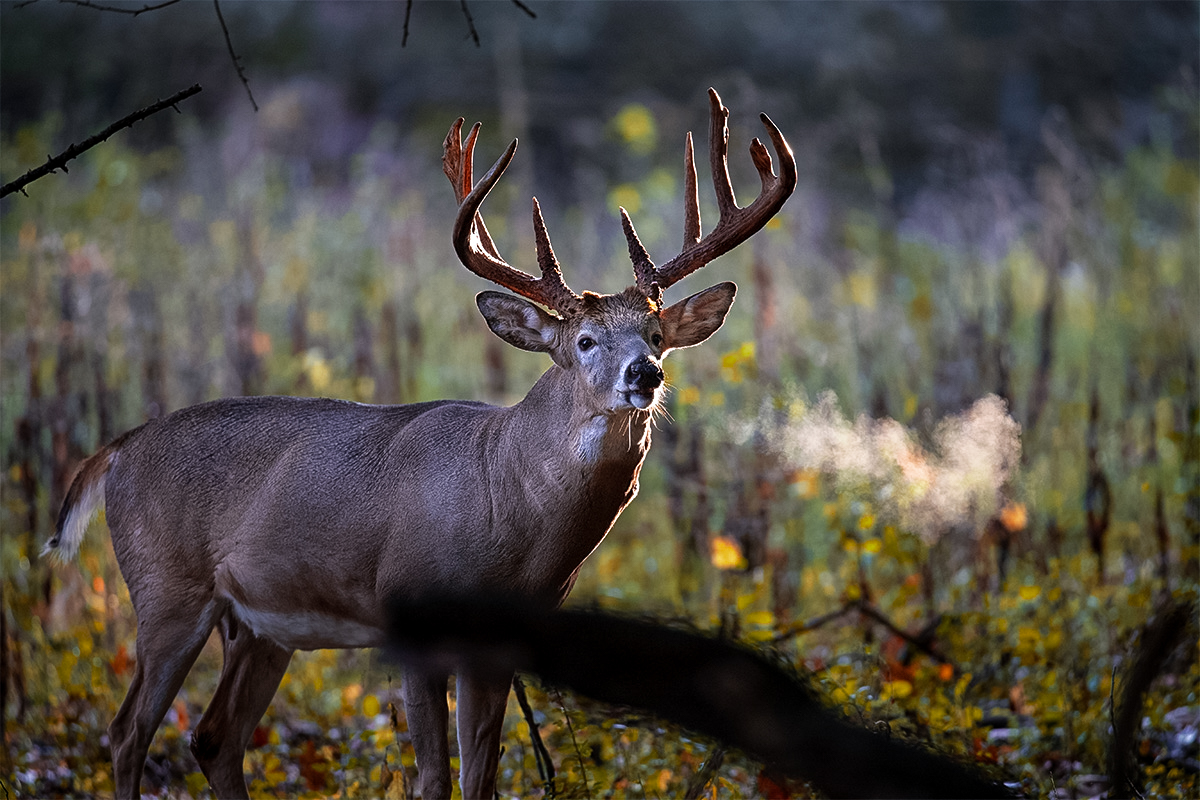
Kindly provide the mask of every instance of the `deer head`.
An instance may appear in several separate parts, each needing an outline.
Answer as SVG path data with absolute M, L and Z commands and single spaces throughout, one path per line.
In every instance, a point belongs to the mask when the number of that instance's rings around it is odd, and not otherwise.
M 454 248 L 463 264 L 473 272 L 535 302 L 495 292 L 481 292 L 476 301 L 491 330 L 503 340 L 523 350 L 548 353 L 559 366 L 577 373 L 590 403 L 598 412 L 653 411 L 662 397 L 662 359 L 670 350 L 693 346 L 706 340 L 721 326 L 736 294 L 736 285 L 725 281 L 664 308 L 662 291 L 749 238 L 777 213 L 796 186 L 797 176 L 792 150 L 776 126 L 764 113 L 761 117 L 780 160 L 780 176 L 774 176 L 771 156 L 757 138 L 749 149 L 763 185 L 757 200 L 745 208 L 738 207 L 728 174 L 728 111 L 711 88 L 710 160 L 720 217 L 715 229 L 702 239 L 696 174 L 691 133 L 686 136 L 684 242 L 680 253 L 661 266 L 655 266 L 638 238 L 628 214 L 620 209 L 636 283 L 617 294 L 574 293 L 565 283 L 537 202 L 533 199 L 533 222 L 540 279 L 509 265 L 500 255 L 485 226 L 480 207 L 516 154 L 515 139 L 478 184 L 473 183 L 473 152 L 481 125 L 474 124 L 464 145 L 461 138 L 462 117 L 454 123 L 444 142 L 443 169 L 453 186 L 460 205 L 453 229 Z

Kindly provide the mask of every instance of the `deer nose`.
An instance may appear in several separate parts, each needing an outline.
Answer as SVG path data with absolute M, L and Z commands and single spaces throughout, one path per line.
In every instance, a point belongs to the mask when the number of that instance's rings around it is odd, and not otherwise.
M 655 389 L 664 381 L 664 373 L 660 366 L 647 357 L 643 356 L 630 363 L 627 368 L 625 378 L 628 385 L 641 389 Z

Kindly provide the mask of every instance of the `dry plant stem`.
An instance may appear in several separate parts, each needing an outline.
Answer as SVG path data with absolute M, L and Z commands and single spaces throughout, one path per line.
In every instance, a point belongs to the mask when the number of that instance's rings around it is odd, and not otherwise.
M 57 156 L 51 157 L 42 165 L 30 170 L 15 180 L 0 187 L 0 198 L 19 190 L 24 194 L 24 187 L 36 180 L 60 169 L 67 173 L 67 163 L 89 149 L 106 140 L 114 134 L 168 107 L 175 107 L 177 103 L 201 91 L 201 86 L 196 84 L 164 100 L 160 100 L 115 122 L 100 132 L 77 144 L 73 144 Z
M 727 749 L 722 745 L 718 745 L 709 755 L 699 770 L 688 783 L 684 796 L 685 800 L 697 800 L 704 795 L 706 787 L 710 784 L 723 762 Z
M 405 48 L 409 30 L 409 25 L 413 4 L 413 0 L 406 0 L 406 6 L 405 13 L 401 46 Z
M 557 703 L 562 711 L 565 723 L 571 736 L 572 742 L 584 781 L 584 785 L 585 795 L 588 800 L 592 800 L 592 796 L 590 790 L 590 780 L 588 776 L 585 763 L 578 742 L 574 728 L 564 702 L 561 692 L 553 689 L 550 693 Z
M 553 797 L 555 793 L 554 779 L 555 775 L 554 765 L 541 737 L 539 728 L 534 718 L 532 709 L 527 697 L 523 682 L 519 676 L 514 676 L 513 683 L 514 692 L 529 728 L 538 768 L 546 788 L 546 797 Z
M 223 17 L 218 0 L 214 0 L 214 6 L 218 20 L 221 26 L 228 51 L 238 76 L 244 86 L 250 101 L 255 111 L 258 112 L 258 106 L 253 96 L 251 89 L 240 62 L 240 58 L 234 50 L 228 29 Z

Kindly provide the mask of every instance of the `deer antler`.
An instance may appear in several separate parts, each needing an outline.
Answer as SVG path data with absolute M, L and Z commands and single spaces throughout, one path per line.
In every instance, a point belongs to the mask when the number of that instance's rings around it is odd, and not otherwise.
M 515 139 L 477 185 L 473 185 L 473 153 L 480 126 L 479 122 L 473 126 L 464 145 L 461 140 L 462 117 L 452 125 L 444 142 L 443 170 L 453 186 L 460 207 L 453 228 L 452 238 L 455 250 L 463 265 L 477 275 L 552 309 L 565 316 L 577 312 L 581 306 L 581 298 L 566 285 L 549 239 L 537 200 L 533 199 L 533 220 L 538 262 L 543 277 L 537 279 L 502 260 L 478 210 L 513 158 L 518 144 Z
M 780 176 L 774 176 L 771 157 L 766 148 L 756 137 L 750 145 L 750 154 L 762 181 L 762 189 L 757 199 L 744 209 L 737 205 L 728 172 L 728 109 L 724 107 L 715 89 L 710 88 L 711 119 L 710 128 L 710 161 L 720 218 L 714 230 L 702 239 L 696 174 L 691 132 L 687 134 L 685 152 L 685 198 L 684 242 L 680 253 L 660 267 L 655 267 L 641 243 L 625 210 L 621 209 L 622 223 L 628 242 L 638 288 L 655 302 L 660 300 L 662 291 L 740 244 L 763 227 L 781 208 L 796 187 L 797 175 L 793 153 L 785 138 L 766 114 L 759 114 L 780 160 Z

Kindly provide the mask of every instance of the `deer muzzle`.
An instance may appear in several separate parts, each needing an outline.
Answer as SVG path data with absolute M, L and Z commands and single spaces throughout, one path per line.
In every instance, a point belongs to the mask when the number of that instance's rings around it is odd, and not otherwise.
M 664 381 L 664 374 L 661 366 L 646 356 L 641 356 L 633 361 L 627 366 L 624 377 L 627 390 L 627 396 L 630 404 L 640 409 L 648 408 L 655 400 L 657 391 Z

